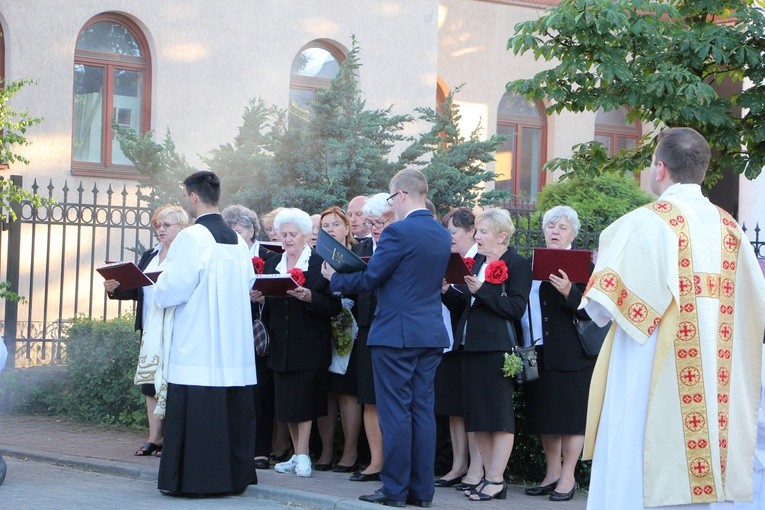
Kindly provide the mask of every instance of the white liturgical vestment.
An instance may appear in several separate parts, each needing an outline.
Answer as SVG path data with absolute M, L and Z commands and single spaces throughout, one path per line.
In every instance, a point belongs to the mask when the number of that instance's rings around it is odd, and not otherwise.
M 175 306 L 172 338 L 167 363 L 167 381 L 173 384 L 214 387 L 246 386 L 256 384 L 255 356 L 249 295 L 255 276 L 247 243 L 238 235 L 238 244 L 218 244 L 207 227 L 197 224 L 180 231 L 170 247 L 167 257 L 167 269 L 162 272 L 155 285 L 154 298 L 160 308 Z
M 752 499 L 752 474 L 760 396 L 763 329 L 765 325 L 765 281 L 749 242 L 731 216 L 709 203 L 696 184 L 674 184 L 659 199 L 620 218 L 602 233 L 597 263 L 582 302 L 590 316 L 601 325 L 611 318 L 615 321 L 601 351 L 591 384 L 584 458 L 593 458 L 588 510 L 625 510 L 676 506 L 682 510 L 732 507 L 732 502 Z

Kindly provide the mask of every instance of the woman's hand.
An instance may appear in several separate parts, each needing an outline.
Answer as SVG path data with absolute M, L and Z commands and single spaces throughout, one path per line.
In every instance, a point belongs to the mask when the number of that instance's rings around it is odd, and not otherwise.
M 250 290 L 249 294 L 250 296 L 250 300 L 261 305 L 263 305 L 265 301 L 265 298 L 260 290 Z
M 298 287 L 294 290 L 288 290 L 287 294 L 299 300 L 307 303 L 311 303 L 312 299 L 312 294 L 310 289 L 303 287 Z
M 476 294 L 478 290 L 479 290 L 483 283 L 477 276 L 469 275 L 464 277 L 467 286 L 471 294 Z
M 449 282 L 448 284 L 445 278 L 442 283 L 441 293 L 443 294 L 447 292 L 450 286 Z
M 110 280 L 105 280 L 103 283 L 105 290 L 109 293 L 113 293 L 117 288 L 120 284 L 118 281 L 113 279 L 108 279 Z
M 563 276 L 561 277 L 551 274 L 549 277 L 549 281 L 553 286 L 564 298 L 568 298 L 571 288 L 572 284 L 567 275 L 563 270 L 559 269 L 558 272 Z

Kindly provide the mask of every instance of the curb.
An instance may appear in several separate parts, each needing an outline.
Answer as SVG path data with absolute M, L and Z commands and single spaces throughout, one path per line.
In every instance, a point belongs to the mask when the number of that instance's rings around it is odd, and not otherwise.
M 82 470 L 139 480 L 150 481 L 156 481 L 158 474 L 158 467 L 147 468 L 124 462 L 55 454 L 11 447 L 2 447 L 2 454 L 11 457 L 41 462 L 46 462 Z M 287 505 L 292 505 L 310 509 L 357 510 L 367 510 L 379 508 L 379 506 L 358 500 L 344 498 L 269 485 L 258 484 L 247 487 L 242 496 L 254 499 L 265 499 L 275 501 Z

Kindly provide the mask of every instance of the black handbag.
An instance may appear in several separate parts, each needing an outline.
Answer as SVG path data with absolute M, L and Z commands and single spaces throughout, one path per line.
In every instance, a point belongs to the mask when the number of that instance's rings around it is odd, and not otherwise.
M 515 374 L 515 384 L 520 385 L 535 381 L 539 379 L 539 371 L 537 353 L 534 345 L 527 347 L 519 345 L 514 327 L 511 325 L 510 321 L 506 320 L 507 331 L 512 345 L 512 352 L 522 361 L 522 369 Z M 505 285 L 503 282 L 502 295 L 506 297 Z
M 266 327 L 260 318 L 253 320 L 253 330 L 255 349 L 257 356 L 263 357 L 267 356 L 269 349 L 269 336 Z M 262 313 L 262 304 L 259 311 Z
M 574 315 L 573 322 L 581 343 L 583 351 L 587 357 L 597 357 L 607 334 L 613 321 L 609 321 L 606 325 L 601 327 L 591 320 L 583 320 Z

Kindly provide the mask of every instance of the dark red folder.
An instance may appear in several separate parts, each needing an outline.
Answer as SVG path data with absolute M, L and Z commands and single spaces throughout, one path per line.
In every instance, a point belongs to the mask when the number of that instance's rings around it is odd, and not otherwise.
M 567 274 L 570 281 L 574 283 L 586 283 L 589 279 L 591 272 L 592 252 L 588 250 L 571 250 L 546 248 L 534 248 L 532 263 L 533 280 L 548 280 L 551 273 L 560 276 L 557 270 L 561 269 Z
M 281 243 L 280 242 L 260 241 L 259 244 L 263 247 L 277 253 L 283 253 L 284 249 Z
M 114 279 L 120 283 L 119 290 L 129 290 L 154 284 L 153 281 L 132 262 L 119 262 L 101 267 L 95 269 L 107 280 Z
M 295 290 L 298 286 L 294 279 L 290 275 L 272 274 L 268 274 L 266 275 L 256 275 L 256 279 L 252 289 L 261 291 L 264 296 L 286 296 L 288 290 Z
M 451 253 L 451 254 L 446 271 L 445 278 L 448 284 L 465 284 L 464 277 L 471 274 L 470 271 L 464 261 L 463 257 L 458 253 Z

